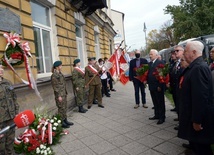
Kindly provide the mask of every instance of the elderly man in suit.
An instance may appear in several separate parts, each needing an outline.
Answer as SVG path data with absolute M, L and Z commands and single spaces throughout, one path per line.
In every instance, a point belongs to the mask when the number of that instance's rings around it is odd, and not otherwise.
M 144 64 L 148 64 L 148 61 L 146 59 L 142 58 L 140 58 L 140 51 L 138 50 L 136 51 L 135 52 L 135 56 L 136 58 L 130 61 L 129 74 L 129 80 L 133 82 L 135 94 L 135 102 L 136 104 L 134 108 L 137 109 L 139 106 L 140 102 L 139 89 L 141 92 L 142 103 L 144 108 L 148 108 L 148 106 L 146 104 L 146 100 L 145 87 L 144 83 L 139 80 L 136 78 L 134 77 L 137 76 L 136 72 L 136 68 L 138 68 L 142 65 Z
M 205 46 L 199 41 L 191 41 L 187 43 L 184 52 L 184 56 L 186 60 L 189 65 L 185 70 L 182 75 L 183 75 L 183 79 L 181 83 L 181 95 L 182 97 L 179 109 L 179 124 L 178 137 L 186 140 L 190 141 L 194 151 L 196 155 L 213 155 L 210 145 L 214 143 L 214 126 L 213 115 L 214 111 L 212 99 L 212 79 L 211 72 L 208 66 L 204 61 L 202 57 L 202 52 Z
M 156 68 L 159 64 L 165 64 L 160 60 L 158 58 L 158 51 L 154 49 L 151 49 L 149 54 L 151 62 L 149 64 L 149 69 L 147 81 L 149 87 L 150 93 L 152 100 L 152 101 L 154 105 L 154 117 L 149 118 L 150 120 L 154 120 L 156 119 L 158 120 L 157 124 L 161 124 L 165 122 L 165 101 L 164 97 L 165 85 L 159 82 L 153 74 L 155 72 Z

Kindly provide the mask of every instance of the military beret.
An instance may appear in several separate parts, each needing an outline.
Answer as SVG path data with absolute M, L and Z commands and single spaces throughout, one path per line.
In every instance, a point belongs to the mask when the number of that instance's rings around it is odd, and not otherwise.
M 53 65 L 54 68 L 59 66 L 62 65 L 62 61 L 55 61 Z
M 76 64 L 80 62 L 80 59 L 75 59 L 73 62 L 73 64 Z
M 90 57 L 89 56 L 88 61 L 96 60 L 96 58 L 94 57 Z

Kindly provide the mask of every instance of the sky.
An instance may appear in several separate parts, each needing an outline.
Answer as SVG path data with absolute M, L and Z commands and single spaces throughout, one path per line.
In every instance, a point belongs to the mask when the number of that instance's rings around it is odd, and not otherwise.
M 167 5 L 179 5 L 179 0 L 111 0 L 111 9 L 113 9 L 124 13 L 125 15 L 124 19 L 125 35 L 125 39 L 127 47 L 127 48 L 132 47 L 128 50 L 130 51 L 134 49 L 140 49 L 141 47 L 145 47 L 146 43 L 145 42 L 145 34 L 143 30 L 144 28 L 144 22 L 145 22 L 147 30 L 146 31 L 146 36 L 151 30 L 155 29 L 159 30 L 162 25 L 166 22 L 172 18 L 169 14 L 164 14 L 164 10 Z

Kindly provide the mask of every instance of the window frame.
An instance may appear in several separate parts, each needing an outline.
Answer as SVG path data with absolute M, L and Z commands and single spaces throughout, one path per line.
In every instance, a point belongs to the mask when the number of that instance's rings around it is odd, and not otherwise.
M 33 22 L 33 29 L 34 27 L 39 29 L 41 40 L 42 53 L 42 57 L 44 73 L 38 73 L 37 71 L 37 78 L 41 78 L 51 76 L 52 74 L 52 72 L 46 72 L 46 65 L 44 55 L 44 47 L 42 34 L 42 30 L 48 31 L 50 34 L 50 41 L 51 53 L 52 63 L 53 63 L 55 59 L 54 58 L 55 49 L 53 44 L 52 41 L 53 39 L 54 41 L 53 33 L 52 20 L 51 16 L 52 18 L 52 10 L 49 6 L 37 1 L 33 1 L 34 3 L 38 3 L 43 6 L 47 8 L 48 8 L 48 10 L 50 26 L 47 26 L 34 21 Z M 35 53 L 36 54 L 36 50 Z M 36 55 L 34 56 L 36 57 Z M 37 67 L 36 68 L 37 70 Z

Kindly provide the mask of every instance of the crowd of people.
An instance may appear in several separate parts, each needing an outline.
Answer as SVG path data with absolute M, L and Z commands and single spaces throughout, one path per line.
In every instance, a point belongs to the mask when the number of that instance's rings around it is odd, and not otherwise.
M 211 146 L 214 142 L 214 71 L 214 63 L 211 63 L 209 67 L 202 57 L 204 46 L 200 41 L 188 41 L 185 47 L 179 45 L 175 46 L 173 51 L 171 51 L 171 56 L 169 68 L 170 83 L 162 83 L 156 78 L 154 72 L 156 67 L 160 64 L 165 64 L 165 62 L 161 60 L 157 50 L 151 49 L 149 54 L 150 60 L 148 64 L 149 67 L 147 81 L 141 83 L 136 77 L 136 73 L 134 68 L 147 63 L 146 59 L 140 58 L 139 51 L 136 51 L 136 58 L 130 61 L 129 77 L 133 82 L 135 93 L 135 102 L 136 104 L 134 108 L 138 108 L 140 103 L 139 98 L 139 91 L 141 89 L 142 103 L 145 108 L 145 102 L 145 85 L 147 82 L 154 107 L 154 116 L 148 119 L 153 120 L 158 120 L 157 124 L 161 124 L 165 122 L 165 108 L 164 93 L 167 88 L 172 94 L 175 108 L 170 110 L 176 112 L 178 116 L 174 121 L 178 121 L 178 125 L 173 129 L 178 130 L 178 137 L 189 141 L 189 144 L 183 144 L 182 146 L 189 149 L 184 154 L 193 155 L 213 155 Z M 210 55 L 211 59 L 214 60 L 214 48 L 211 48 Z
M 134 109 L 140 108 L 140 94 L 143 108 L 148 108 L 146 101 L 145 85 L 148 84 L 148 87 L 152 100 L 154 112 L 154 116 L 149 118 L 149 120 L 157 120 L 157 124 L 160 125 L 165 122 L 166 115 L 164 94 L 166 89 L 169 89 L 172 94 L 175 108 L 170 110 L 176 112 L 177 116 L 173 121 L 178 121 L 178 125 L 173 129 L 178 130 L 178 137 L 189 141 L 189 144 L 184 144 L 182 145 L 192 151 L 187 154 L 198 155 L 213 155 L 211 146 L 214 142 L 214 62 L 209 65 L 203 60 L 202 53 L 205 46 L 199 41 L 188 41 L 185 47 L 179 45 L 174 47 L 174 49 L 171 53 L 169 69 L 170 83 L 163 83 L 158 80 L 154 74 L 157 66 L 161 64 L 164 65 L 165 63 L 161 58 L 157 50 L 151 49 L 149 53 L 150 62 L 140 56 L 140 51 L 135 51 L 135 59 L 130 60 L 129 75 L 129 80 L 133 82 L 134 89 L 135 103 Z M 81 63 L 80 59 L 75 59 L 73 63 L 72 80 L 76 102 L 76 104 L 80 113 L 86 113 L 91 108 L 94 103 L 97 103 L 98 107 L 103 108 L 102 100 L 102 96 L 111 97 L 110 91 L 116 91 L 113 87 L 112 78 L 104 66 L 105 62 L 107 58 L 96 61 L 94 57 L 90 57 L 88 60 L 88 65 L 83 69 L 80 67 Z M 55 99 L 58 110 L 58 114 L 61 116 L 63 128 L 68 128 L 74 124 L 68 121 L 66 113 L 67 109 L 67 97 L 66 82 L 64 76 L 61 71 L 62 69 L 62 61 L 55 61 L 53 67 L 51 81 L 54 92 Z M 0 110 L 0 129 L 11 123 L 13 119 L 18 112 L 19 107 L 16 101 L 16 96 L 10 82 L 3 78 L 3 70 L 0 66 L 0 79 L 1 91 L 0 95 L 1 99 Z M 13 140 L 15 136 L 15 129 L 13 129 L 3 135 L 0 135 L 0 154 L 12 154 L 13 150 Z M 136 78 L 137 74 L 136 69 L 145 64 L 148 64 L 148 75 L 145 82 L 143 82 Z M 87 109 L 83 107 L 85 100 L 85 92 L 88 88 Z M 214 61 L 214 48 L 212 48 L 210 52 L 210 58 Z M 9 100 L 12 106 L 7 105 Z

